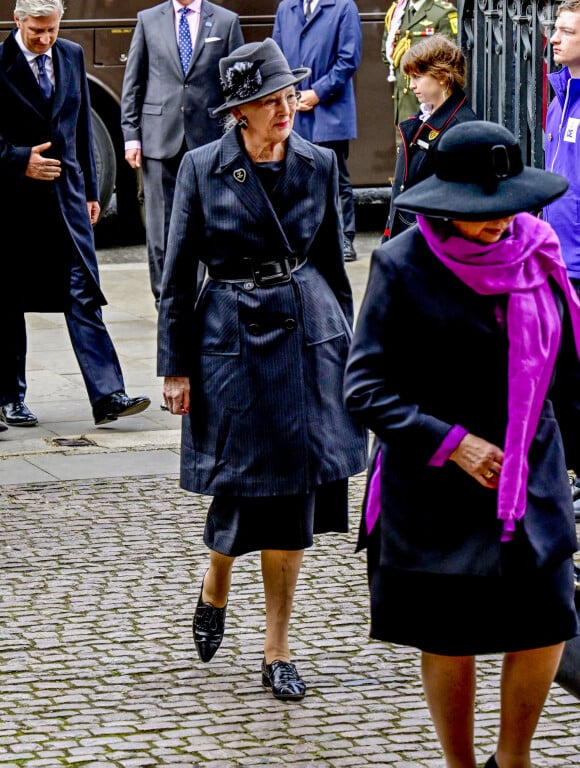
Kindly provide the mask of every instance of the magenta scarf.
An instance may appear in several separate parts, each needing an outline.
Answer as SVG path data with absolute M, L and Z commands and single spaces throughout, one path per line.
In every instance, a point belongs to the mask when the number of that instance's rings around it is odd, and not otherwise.
M 561 323 L 555 299 L 546 277 L 551 276 L 561 288 L 569 308 L 577 352 L 580 358 L 580 302 L 568 279 L 557 237 L 549 225 L 528 213 L 520 213 L 515 218 L 503 239 L 490 245 L 470 241 L 457 234 L 443 235 L 434 230 L 429 220 L 422 216 L 417 216 L 418 227 L 434 255 L 464 283 L 481 295 L 508 294 L 506 321 L 508 341 L 508 419 L 504 448 L 504 460 L 498 483 L 498 518 L 503 520 L 502 542 L 513 538 L 516 523 L 525 513 L 527 501 L 528 455 L 552 376 L 561 338 Z

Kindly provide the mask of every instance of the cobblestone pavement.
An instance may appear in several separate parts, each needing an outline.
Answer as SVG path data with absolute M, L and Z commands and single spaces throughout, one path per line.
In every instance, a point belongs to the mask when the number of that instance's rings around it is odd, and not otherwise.
M 292 627 L 294 657 L 310 689 L 301 703 L 278 702 L 259 685 L 264 618 L 258 554 L 243 557 L 236 562 L 224 644 L 208 666 L 197 661 L 191 637 L 191 618 L 206 560 L 201 534 L 208 499 L 181 492 L 173 476 L 16 485 L 6 489 L 0 517 L 0 662 L 3 676 L 0 703 L 0 768 L 79 766 L 97 768 L 274 766 L 356 768 L 371 766 L 442 768 L 440 753 L 421 693 L 417 651 L 369 641 L 364 556 L 354 553 L 355 530 L 346 536 L 323 536 L 307 554 L 298 590 Z M 534 743 L 535 767 L 580 766 L 578 701 L 554 685 Z M 493 751 L 497 731 L 499 657 L 489 657 L 480 664 L 476 734 L 481 764 Z M 363 487 L 362 475 L 352 481 L 352 509 L 359 508 Z

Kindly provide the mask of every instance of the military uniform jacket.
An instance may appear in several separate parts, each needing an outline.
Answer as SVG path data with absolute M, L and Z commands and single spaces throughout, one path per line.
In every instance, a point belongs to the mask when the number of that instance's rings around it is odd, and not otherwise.
M 158 374 L 191 377 L 191 411 L 182 421 L 181 480 L 183 487 L 200 493 L 257 496 L 306 493 L 320 484 L 347 477 L 365 468 L 366 458 L 366 432 L 346 413 L 342 393 L 343 372 L 350 340 L 353 309 L 351 290 L 342 257 L 336 159 L 332 152 L 309 143 L 294 133 L 289 136 L 284 169 L 279 180 L 278 211 L 274 210 L 234 129 L 218 141 L 185 154 L 178 176 L 159 306 Z M 251 280 L 235 283 L 212 280 L 212 274 L 233 275 L 253 264 L 288 257 L 307 260 L 286 284 L 265 288 L 256 287 Z M 198 263 L 206 265 L 209 277 L 199 294 Z
M 373 254 L 367 292 L 360 311 L 345 378 L 346 405 L 376 434 L 382 453 L 381 474 L 381 564 L 403 569 L 434 573 L 488 575 L 499 573 L 502 522 L 497 519 L 497 493 L 482 486 L 450 460 L 438 468 L 428 463 L 455 423 L 496 445 L 503 446 L 507 420 L 507 334 L 497 318 L 497 303 L 502 297 L 480 295 L 463 283 L 432 254 L 416 225 L 381 246 Z M 564 315 L 561 354 L 530 450 L 527 508 L 520 526 L 535 553 L 537 566 L 559 563 L 577 549 L 572 501 L 566 468 L 576 469 L 580 461 L 580 445 L 577 437 L 580 426 L 580 381 L 578 361 L 568 316 Z
M 396 208 L 396 198 L 400 193 L 427 178 L 434 173 L 434 153 L 441 137 L 448 128 L 460 123 L 478 119 L 472 109 L 468 106 L 466 97 L 462 89 L 456 89 L 442 105 L 429 117 L 424 121 L 420 119 L 420 112 L 400 123 L 398 129 L 401 137 L 391 195 L 391 205 L 388 226 L 391 238 L 412 225 L 416 219 L 414 214 Z
M 62 311 L 67 308 L 70 296 L 70 271 L 72 254 L 76 252 L 86 268 L 88 289 L 100 304 L 106 303 L 100 289 L 92 229 L 86 202 L 98 200 L 98 184 L 93 151 L 90 105 L 83 53 L 80 45 L 58 38 L 51 50 L 55 72 L 55 90 L 51 102 L 44 98 L 34 75 L 12 33 L 0 46 L 0 212 L 0 224 L 3 232 L 18 238 L 18 247 L 12 255 L 2 260 L 2 276 L 5 284 L 22 284 L 23 290 L 4 295 L 3 300 L 25 311 Z M 44 156 L 61 160 L 61 176 L 53 182 L 30 179 L 25 175 L 32 147 L 49 141 L 53 144 Z
M 438 33 L 444 34 L 456 43 L 458 30 L 457 11 L 456 6 L 445 0 L 426 0 L 413 15 L 410 0 L 403 16 L 395 43 L 394 54 L 395 83 L 393 92 L 395 125 L 411 116 L 417 111 L 419 104 L 414 94 L 409 87 L 409 79 L 402 71 L 400 67 L 400 60 L 405 52 L 414 44 L 420 41 L 425 37 Z M 391 19 L 396 3 L 395 1 L 387 12 L 385 19 L 385 28 L 382 44 L 382 51 L 383 61 L 388 64 L 385 49 L 385 45 L 390 26 Z

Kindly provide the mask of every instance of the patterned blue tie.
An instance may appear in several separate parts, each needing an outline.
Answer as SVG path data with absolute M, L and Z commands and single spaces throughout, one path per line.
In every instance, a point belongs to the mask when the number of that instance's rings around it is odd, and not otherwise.
M 41 90 L 46 100 L 50 100 L 53 93 L 53 86 L 47 73 L 45 68 L 45 64 L 47 57 L 44 53 L 36 57 L 36 61 L 38 70 L 38 82 Z
M 179 54 L 184 75 L 187 73 L 190 63 L 192 55 L 192 43 L 190 30 L 187 15 L 190 11 L 190 8 L 183 8 L 178 11 L 181 15 L 179 22 Z

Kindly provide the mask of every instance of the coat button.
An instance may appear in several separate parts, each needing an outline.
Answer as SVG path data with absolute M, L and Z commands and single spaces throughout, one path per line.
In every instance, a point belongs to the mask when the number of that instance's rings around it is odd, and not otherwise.
M 259 335 L 261 331 L 261 326 L 257 323 L 249 323 L 247 327 L 248 332 L 252 335 Z
M 286 318 L 284 321 L 284 328 L 288 330 L 293 330 L 296 328 L 297 324 L 295 319 L 293 318 Z

